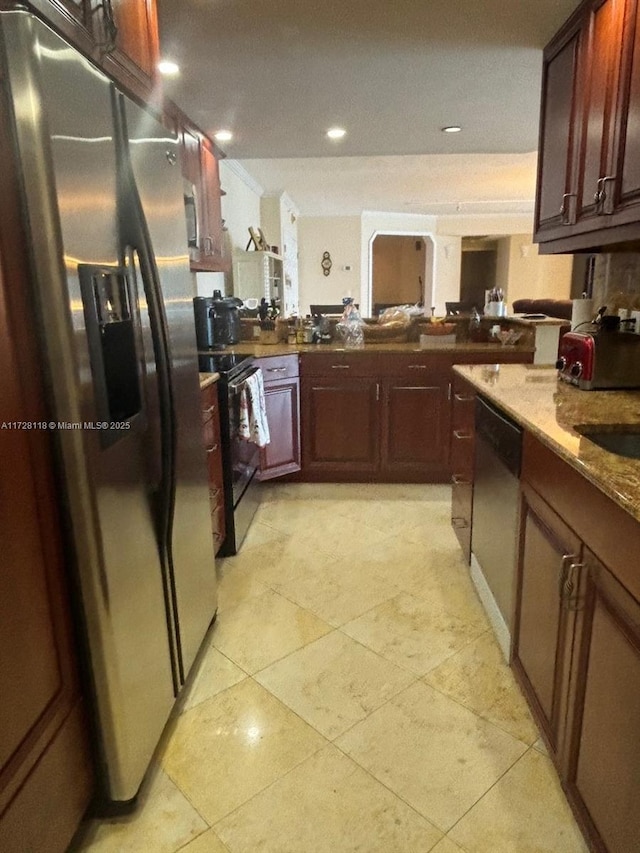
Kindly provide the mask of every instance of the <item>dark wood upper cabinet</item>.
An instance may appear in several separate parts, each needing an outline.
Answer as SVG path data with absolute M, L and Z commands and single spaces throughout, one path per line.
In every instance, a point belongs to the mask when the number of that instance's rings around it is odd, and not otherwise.
M 613 172 L 617 178 L 615 185 L 616 191 L 615 203 L 616 209 L 616 221 L 621 224 L 632 223 L 640 218 L 640 128 L 640 3 L 636 0 L 630 0 L 627 11 L 626 30 L 622 57 L 623 67 L 616 127 L 618 144 Z
M 157 66 L 159 55 L 159 43 L 156 0 L 25 0 L 25 5 L 51 24 L 65 39 L 97 64 L 125 90 L 143 100 L 158 103 L 159 96 Z
M 218 161 L 222 154 L 211 141 L 182 114 L 174 105 L 170 105 L 170 111 L 174 117 L 180 141 L 180 149 L 184 187 L 185 210 L 190 264 L 192 271 L 204 271 L 225 272 L 230 269 L 230 259 L 225 252 L 223 223 L 221 209 L 221 191 Z
M 116 50 L 115 55 L 128 71 L 153 85 L 157 78 L 157 67 L 159 55 L 159 44 L 156 0 L 111 0 L 114 21 L 117 32 L 115 39 Z
M 638 0 L 585 0 L 544 52 L 540 144 L 534 240 L 539 243 L 541 253 L 583 251 L 640 240 L 640 76 L 640 37 L 638 33 Z
M 575 22 L 572 27 L 551 45 L 545 53 L 543 72 L 542 109 L 540 131 L 536 217 L 536 238 L 540 240 L 544 234 L 548 238 L 555 234 L 563 236 L 563 228 L 575 218 L 576 195 L 573 189 L 573 175 L 575 170 L 576 126 L 579 87 L 578 65 L 579 47 L 583 32 L 580 22 Z
M 590 228 L 592 223 L 584 223 L 587 219 L 608 215 L 613 212 L 615 174 L 613 169 L 615 117 L 620 71 L 620 46 L 625 7 L 625 0 L 595 0 L 591 5 L 584 22 L 585 36 L 583 40 L 580 72 L 583 80 L 579 138 L 580 142 L 579 169 L 576 181 L 576 188 L 578 195 L 577 224 Z

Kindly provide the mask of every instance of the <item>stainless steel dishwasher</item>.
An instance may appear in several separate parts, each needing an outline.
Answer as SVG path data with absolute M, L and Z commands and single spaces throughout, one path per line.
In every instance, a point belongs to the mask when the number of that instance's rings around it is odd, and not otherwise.
M 472 541 L 472 571 L 476 572 L 474 579 L 507 658 L 512 627 L 515 589 L 519 506 L 519 480 L 522 452 L 522 429 L 479 395 L 476 399 L 475 426 L 476 430 Z M 481 577 L 476 576 L 479 569 Z

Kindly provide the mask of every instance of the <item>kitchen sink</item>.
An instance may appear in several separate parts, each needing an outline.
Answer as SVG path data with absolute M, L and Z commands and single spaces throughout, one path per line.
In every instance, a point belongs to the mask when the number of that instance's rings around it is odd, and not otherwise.
M 577 425 L 573 428 L 580 434 L 600 447 L 612 453 L 634 459 L 640 459 L 640 424 L 615 424 L 611 425 L 599 424 L 592 424 L 588 425 Z

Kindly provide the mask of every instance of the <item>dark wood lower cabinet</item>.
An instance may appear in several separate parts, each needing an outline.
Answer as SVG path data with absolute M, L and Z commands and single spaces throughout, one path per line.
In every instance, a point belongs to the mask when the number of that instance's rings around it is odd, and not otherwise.
M 296 375 L 290 378 L 265 382 L 265 404 L 270 433 L 270 443 L 260 451 L 260 468 L 258 474 L 259 480 L 267 480 L 299 471 L 301 466 L 300 451 L 300 431 L 299 398 L 300 394 L 299 379 Z
M 584 559 L 585 591 L 584 633 L 577 663 L 580 676 L 573 731 L 572 752 L 568 779 L 569 789 L 592 835 L 602 841 L 601 849 L 617 853 L 634 853 L 640 849 L 640 736 L 640 605 L 588 550 Z
M 270 443 L 260 450 L 260 465 L 257 476 L 261 481 L 299 472 L 301 467 L 299 358 L 297 354 L 281 354 L 258 358 L 254 364 L 262 370 L 265 393 L 265 405 L 270 434 Z
M 302 380 L 303 420 L 303 470 L 307 476 L 322 474 L 334 477 L 368 474 L 373 475 L 379 468 L 379 427 L 378 410 L 380 398 L 380 384 L 373 379 L 358 377 L 336 378 L 310 377 Z
M 464 379 L 454 373 L 452 387 L 450 463 L 452 488 L 452 500 L 451 523 L 464 555 L 467 563 L 471 561 L 471 545 L 475 440 L 475 388 Z
M 580 540 L 537 494 L 525 485 L 522 490 L 519 566 L 516 595 L 518 603 L 513 644 L 513 664 L 546 737 L 546 741 L 558 763 L 565 764 L 564 750 L 566 746 L 565 731 L 574 625 L 577 612 L 570 608 L 566 590 L 571 566 L 580 563 L 582 545 Z
M 25 271 L 28 267 L 24 235 L 14 214 L 20 203 L 11 168 L 0 170 L 0 365 L 0 473 L 0 817 L 0 849 L 5 853 L 32 851 L 63 852 L 70 843 L 93 792 L 93 769 L 79 675 L 68 585 L 68 567 L 62 540 L 58 492 L 56 487 L 51 433 L 44 429 L 18 429 L 18 423 L 49 421 L 49 413 L 45 405 L 41 361 L 34 333 L 33 311 Z M 5 132 L 9 124 L 0 120 L 0 152 L 7 152 Z
M 410 384 L 404 381 L 386 380 L 383 385 L 384 390 L 381 415 L 382 443 L 381 469 L 383 473 L 409 479 L 447 480 L 449 476 L 449 374 L 445 371 L 420 376 L 420 381 Z
M 640 548 L 640 524 L 531 436 L 525 435 L 523 472 L 521 532 L 513 667 L 547 742 L 567 796 L 594 852 L 603 853 L 636 853 L 640 848 L 640 679 L 640 599 L 637 575 L 637 555 Z
M 212 531 L 215 555 L 217 554 L 226 536 L 226 524 L 222 461 L 222 449 L 220 429 L 220 417 L 218 399 L 218 386 L 214 383 L 204 388 L 201 393 L 203 426 L 203 436 L 207 460 Z

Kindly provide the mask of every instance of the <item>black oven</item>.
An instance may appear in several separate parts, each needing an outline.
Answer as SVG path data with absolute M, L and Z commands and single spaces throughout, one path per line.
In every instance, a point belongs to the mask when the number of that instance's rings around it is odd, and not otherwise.
M 240 399 L 244 383 L 248 377 L 258 370 L 254 365 L 251 357 L 231 353 L 222 355 L 200 355 L 200 370 L 206 372 L 216 372 L 220 373 L 219 388 L 219 398 L 226 528 L 226 535 L 219 552 L 219 556 L 232 556 L 238 551 L 259 505 L 261 484 L 255 476 L 259 465 L 259 448 L 253 443 L 241 438 L 239 433 Z

